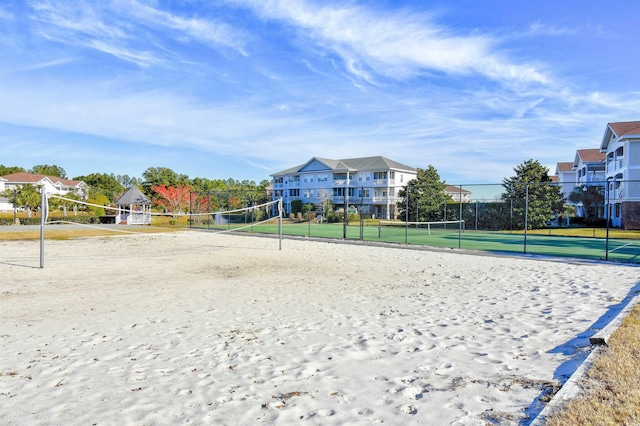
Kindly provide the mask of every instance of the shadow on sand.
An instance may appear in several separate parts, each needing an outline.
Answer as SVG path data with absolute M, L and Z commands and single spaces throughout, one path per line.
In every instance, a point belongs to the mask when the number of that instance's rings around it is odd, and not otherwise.
M 590 353 L 592 348 L 590 341 L 590 337 L 605 327 L 622 311 L 632 298 L 640 294 L 640 281 L 632 287 L 625 298 L 617 304 L 609 306 L 608 310 L 586 330 L 570 340 L 548 351 L 547 353 L 554 354 L 561 354 L 571 357 L 559 366 L 554 373 L 554 378 L 560 383 L 561 387 L 550 385 L 542 390 L 541 394 L 537 396 L 529 407 L 525 411 L 527 417 L 519 424 L 524 425 L 528 425 L 536 418 L 553 396 L 566 382 L 575 372 L 585 360 Z

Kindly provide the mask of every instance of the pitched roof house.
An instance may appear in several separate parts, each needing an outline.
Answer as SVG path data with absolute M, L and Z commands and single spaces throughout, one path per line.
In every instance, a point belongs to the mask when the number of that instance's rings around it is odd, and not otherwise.
M 633 121 L 629 122 L 616 122 L 607 124 L 600 146 L 600 151 L 605 157 L 605 178 L 608 182 L 609 190 L 608 214 L 612 221 L 613 226 L 618 226 L 627 229 L 640 229 L 640 121 Z
M 557 162 L 555 173 L 556 181 L 560 186 L 561 191 L 564 198 L 568 200 L 569 195 L 575 187 L 577 182 L 577 171 L 573 167 L 574 162 Z
M 43 186 L 48 195 L 54 194 L 62 196 L 69 194 L 75 194 L 81 196 L 84 200 L 87 197 L 89 188 L 87 184 L 80 180 L 75 180 L 65 179 L 55 176 L 50 176 L 20 172 L 0 177 L 0 192 L 7 190 L 11 190 L 16 189 L 24 185 Z M 0 204 L 0 210 L 14 209 L 11 203 Z
M 605 177 L 605 167 L 604 162 L 605 158 L 605 154 L 600 151 L 601 150 L 596 148 L 594 149 L 583 149 L 577 150 L 573 164 L 573 168 L 577 173 L 577 182 L 580 184 L 590 184 L 603 185 Z

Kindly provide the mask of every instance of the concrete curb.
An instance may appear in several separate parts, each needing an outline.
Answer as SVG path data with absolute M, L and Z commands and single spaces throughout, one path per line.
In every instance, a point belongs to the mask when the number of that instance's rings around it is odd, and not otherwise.
M 618 314 L 615 318 L 611 321 L 602 329 L 589 338 L 592 345 L 608 345 L 608 341 L 612 333 L 617 330 L 621 323 L 627 316 L 632 309 L 640 302 L 640 295 L 635 295 L 627 304 Z
M 532 421 L 528 426 L 543 426 L 546 422 L 546 418 L 555 410 L 559 408 L 569 400 L 579 395 L 582 389 L 579 383 L 587 372 L 591 367 L 594 361 L 604 350 L 612 333 L 617 330 L 622 322 L 640 301 L 640 295 L 636 295 L 630 299 L 624 308 L 602 329 L 596 333 L 590 338 L 590 342 L 593 347 L 591 352 L 580 366 L 571 376 L 557 393 L 553 397 L 541 412 Z
M 556 409 L 560 407 L 568 401 L 576 396 L 581 392 L 581 388 L 578 382 L 579 382 L 592 365 L 596 357 L 605 350 L 603 346 L 596 346 L 590 353 L 580 366 L 571 376 L 547 404 L 544 408 L 528 426 L 541 426 L 545 424 L 547 416 L 551 414 Z

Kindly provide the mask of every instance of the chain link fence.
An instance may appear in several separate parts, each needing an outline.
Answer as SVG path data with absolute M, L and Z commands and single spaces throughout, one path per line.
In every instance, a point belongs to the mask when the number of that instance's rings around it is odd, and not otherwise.
M 532 255 L 561 256 L 640 263 L 640 181 L 611 179 L 607 181 L 569 182 L 524 182 L 507 186 L 500 184 L 445 185 L 445 191 L 424 189 L 419 193 L 400 191 L 394 194 L 384 193 L 380 188 L 354 187 L 337 194 L 331 194 L 315 203 L 309 202 L 302 196 L 285 200 L 285 219 L 284 234 L 312 237 L 350 239 L 420 245 Z M 192 198 L 193 211 L 219 212 L 210 217 L 193 219 L 192 226 L 216 228 L 255 222 L 278 213 L 267 211 L 258 212 L 250 210 L 226 215 L 222 210 L 253 206 L 256 201 L 246 194 L 228 191 L 216 193 L 193 193 Z M 251 228 L 255 232 L 275 232 L 267 226 Z

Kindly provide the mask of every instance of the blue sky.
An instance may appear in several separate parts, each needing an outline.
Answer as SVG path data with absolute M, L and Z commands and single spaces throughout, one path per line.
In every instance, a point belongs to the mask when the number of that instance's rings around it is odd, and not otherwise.
M 640 120 L 640 1 L 636 0 L 512 0 L 417 0 L 347 1 L 267 0 L 101 1 L 11 0 L 0 3 L 0 164 L 29 168 L 37 164 L 57 164 L 71 177 L 93 173 L 112 173 L 140 177 L 148 167 L 168 167 L 191 178 L 264 180 L 276 172 L 305 162 L 315 156 L 335 159 L 381 155 L 417 168 L 433 165 L 449 184 L 496 183 L 513 174 L 513 167 L 532 157 L 552 169 L 558 161 L 573 161 L 576 149 L 597 148 L 608 122 Z

